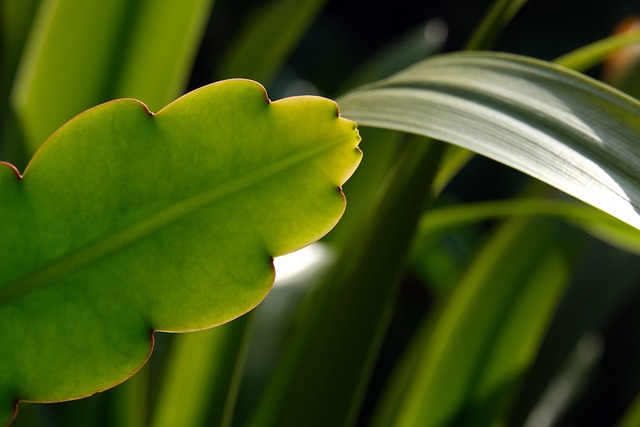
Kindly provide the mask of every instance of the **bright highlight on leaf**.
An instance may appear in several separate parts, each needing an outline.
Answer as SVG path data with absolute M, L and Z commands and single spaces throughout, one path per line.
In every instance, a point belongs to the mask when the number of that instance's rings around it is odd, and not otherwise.
M 638 135 L 640 131 L 640 102 L 588 77 L 556 65 L 516 55 L 483 52 L 446 54 L 424 61 L 385 80 L 360 88 L 339 100 L 343 112 L 361 125 L 393 129 L 420 134 L 456 144 L 520 170 L 610 214 L 640 230 L 640 199 L 638 167 L 640 160 Z
M 133 374 L 146 361 L 153 346 L 152 331 L 188 331 L 207 328 L 232 320 L 256 306 L 268 293 L 274 278 L 272 257 L 292 252 L 320 238 L 333 227 L 343 213 L 345 200 L 339 188 L 355 170 L 361 158 L 358 133 L 353 122 L 340 118 L 335 103 L 318 97 L 293 97 L 270 103 L 262 86 L 248 80 L 229 80 L 192 91 L 153 116 L 138 100 L 117 100 L 86 111 L 58 130 L 36 154 L 21 178 L 10 165 L 0 164 L 0 337 L 0 425 L 11 421 L 18 399 L 43 402 L 79 398 L 113 386 Z

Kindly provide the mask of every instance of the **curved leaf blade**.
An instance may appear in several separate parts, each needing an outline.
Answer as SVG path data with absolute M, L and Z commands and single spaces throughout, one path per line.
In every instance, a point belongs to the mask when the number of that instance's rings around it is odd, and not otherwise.
M 375 417 L 379 421 L 375 426 L 442 426 L 449 425 L 484 426 L 497 423 L 521 381 L 521 376 L 529 369 L 564 289 L 568 283 L 571 263 L 571 245 L 568 241 L 557 242 L 558 228 L 549 223 L 524 219 L 513 219 L 505 224 L 487 243 L 470 266 L 439 314 L 424 322 L 416 338 L 414 353 L 409 353 L 405 361 L 410 366 L 402 366 L 384 408 L 387 412 Z M 522 242 L 527 242 L 527 250 L 522 250 Z
M 110 102 L 83 113 L 57 131 L 36 154 L 20 180 L 13 168 L 0 165 L 0 218 L 3 240 L 0 250 L 0 384 L 0 423 L 10 420 L 15 400 L 56 401 L 81 397 L 109 387 L 131 376 L 146 361 L 152 346 L 151 331 L 185 331 L 201 329 L 224 323 L 250 310 L 268 293 L 274 277 L 271 258 L 300 248 L 323 236 L 336 224 L 344 209 L 344 198 L 339 188 L 359 164 L 358 134 L 353 122 L 340 118 L 335 103 L 318 97 L 289 98 L 270 103 L 262 86 L 244 79 L 217 83 L 187 94 L 153 116 L 140 102 L 130 99 Z
M 483 50 L 493 48 L 503 29 L 510 23 L 512 19 L 529 0 L 495 0 L 480 22 L 467 43 L 466 50 Z
M 514 55 L 497 53 L 455 53 L 429 59 L 389 78 L 349 93 L 339 100 L 344 114 L 362 125 L 400 130 L 424 135 L 459 145 L 520 170 L 610 214 L 636 228 L 640 228 L 640 178 L 638 171 L 640 156 L 637 144 L 640 139 L 640 102 L 586 76 L 546 62 Z
M 91 0 L 80 2 L 69 0 L 42 0 L 19 67 L 11 101 L 24 134 L 26 152 L 31 156 L 49 135 L 77 114 L 97 104 L 117 98 L 130 97 L 142 99 L 155 111 L 183 93 L 195 55 L 213 0 L 187 0 L 180 2 L 156 2 L 117 0 L 106 2 Z
M 264 82 L 273 80 L 288 56 L 299 42 L 306 31 L 324 7 L 326 0 L 310 0 L 303 2 L 292 0 L 277 0 L 266 3 L 255 9 L 241 30 L 239 35 L 229 50 L 219 72 L 219 78 L 244 77 Z
M 640 30 L 633 31 L 620 34 L 616 34 L 589 44 L 582 47 L 555 59 L 554 62 L 568 68 L 579 70 L 586 70 L 597 65 L 611 55 L 635 43 L 640 42 Z
M 425 250 L 442 234 L 449 230 L 492 219 L 499 219 L 517 217 L 555 217 L 563 219 L 573 225 L 582 229 L 608 244 L 635 254 L 640 254 L 640 231 L 590 206 L 572 200 L 533 198 L 514 198 L 506 200 L 496 200 L 441 206 L 430 210 L 422 216 L 418 233 L 413 243 L 413 252 L 415 256 L 420 252 Z

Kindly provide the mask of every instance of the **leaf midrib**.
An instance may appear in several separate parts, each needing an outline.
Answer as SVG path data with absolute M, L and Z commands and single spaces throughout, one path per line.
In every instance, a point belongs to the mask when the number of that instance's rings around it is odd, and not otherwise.
M 265 167 L 256 169 L 249 173 L 227 182 L 212 189 L 195 194 L 177 202 L 159 211 L 139 219 L 134 223 L 108 236 L 95 240 L 80 248 L 55 259 L 29 273 L 6 284 L 0 288 L 0 306 L 5 305 L 16 299 L 41 288 L 57 278 L 108 256 L 143 239 L 156 231 L 173 223 L 203 207 L 214 204 L 228 196 L 244 190 L 255 184 L 264 182 L 266 178 L 273 177 L 344 142 L 345 138 L 336 137 L 332 140 L 273 163 Z

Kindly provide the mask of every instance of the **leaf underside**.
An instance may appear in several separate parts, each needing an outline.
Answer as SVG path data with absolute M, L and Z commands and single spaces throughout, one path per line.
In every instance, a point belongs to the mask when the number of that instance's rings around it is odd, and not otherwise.
M 145 363 L 153 346 L 153 331 L 188 331 L 207 328 L 232 320 L 256 306 L 267 294 L 275 277 L 271 258 L 296 250 L 320 238 L 334 226 L 345 208 L 340 187 L 356 169 L 361 156 L 355 123 L 339 117 L 335 103 L 319 97 L 293 97 L 270 103 L 262 86 L 247 80 L 228 80 L 189 93 L 154 115 L 139 101 L 128 99 L 113 101 L 84 112 L 58 130 L 35 155 L 22 177 L 12 166 L 0 163 L 0 260 L 0 424 L 11 422 L 18 400 L 49 402 L 78 398 L 106 389 L 128 378 Z

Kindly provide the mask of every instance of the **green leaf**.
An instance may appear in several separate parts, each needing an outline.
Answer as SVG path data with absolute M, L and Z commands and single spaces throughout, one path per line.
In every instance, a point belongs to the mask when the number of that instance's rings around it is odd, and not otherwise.
M 618 425 L 618 427 L 632 427 L 636 426 L 640 424 L 640 395 L 638 395 L 629 407 L 627 412 L 624 415 L 622 419 Z
M 327 0 L 307 0 L 303 2 L 296 0 L 271 0 L 255 10 L 242 29 L 241 33 L 229 50 L 229 54 L 224 60 L 219 74 L 219 78 L 244 77 L 263 82 L 271 81 L 304 34 L 324 5 Z
M 345 185 L 344 189 L 350 195 L 349 202 L 349 208 L 345 213 L 340 222 L 323 241 L 339 248 L 343 247 L 354 238 L 354 234 L 361 226 L 362 222 L 370 218 L 372 209 L 376 209 L 377 197 L 387 178 L 399 153 L 405 145 L 406 134 L 375 128 L 365 128 L 359 130 L 363 140 L 360 146 L 366 154 L 355 173 Z
M 431 202 L 431 193 L 423 186 L 433 178 L 444 145 L 437 142 L 426 142 L 420 137 L 412 137 L 383 183 L 370 215 L 357 228 L 316 290 L 305 300 L 292 334 L 258 406 L 253 412 L 249 427 L 279 426 L 349 426 L 354 424 L 366 390 L 392 310 L 398 281 L 405 265 L 405 258 L 420 215 L 425 205 Z
M 26 0 L 21 2 L 5 1 L 0 3 L 0 158 L 14 163 L 22 167 L 26 165 L 28 160 L 25 155 L 22 140 L 14 112 L 10 104 L 10 96 L 21 54 L 40 0 Z
M 548 224 L 518 219 L 506 223 L 491 239 L 467 271 L 450 298 L 435 319 L 427 319 L 405 361 L 401 364 L 380 412 L 374 417 L 377 421 L 376 426 L 434 426 L 453 425 L 476 426 L 491 425 L 502 412 L 513 394 L 524 373 L 531 363 L 569 277 L 570 267 L 567 257 L 567 249 L 555 243 L 558 230 Z M 526 242 L 526 250 L 522 250 L 522 242 Z
M 607 55 L 615 52 L 631 44 L 638 39 L 638 34 L 620 35 L 610 37 L 577 49 L 562 56 L 553 61 L 555 63 L 573 70 L 583 72 L 596 65 L 604 59 Z M 449 146 L 446 157 L 434 183 L 434 192 L 439 193 L 468 161 L 473 157 L 474 153 L 462 148 L 458 146 Z M 505 4 L 499 0 L 493 6 L 500 9 L 501 13 L 509 13 L 508 9 L 504 9 Z M 488 15 L 486 19 L 502 19 L 496 10 Z M 472 46 L 470 43 L 469 48 L 476 48 L 480 45 Z M 482 31 L 482 24 L 477 31 Z M 520 5 L 524 5 L 524 2 L 520 2 Z M 632 94 L 632 92 L 626 92 Z
M 637 145 L 640 138 L 640 102 L 583 75 L 546 62 L 508 54 L 490 53 L 456 53 L 429 59 L 389 78 L 349 93 L 339 100 L 344 114 L 363 125 L 393 129 L 421 134 L 459 145 L 524 172 L 604 211 L 636 228 L 640 228 L 640 178 L 638 174 L 640 155 Z
M 117 77 L 107 96 L 114 98 L 129 97 L 144 100 L 146 105 L 152 110 L 160 109 L 185 91 L 192 67 L 214 0 L 192 0 L 176 2 L 159 2 L 147 0 L 133 9 L 135 15 L 131 17 L 126 15 L 122 18 L 129 28 L 125 40 L 112 64 L 118 64 Z
M 473 32 L 465 47 L 465 50 L 488 50 L 492 49 L 503 30 L 526 3 L 529 0 L 495 0 Z M 448 146 L 446 153 L 433 185 L 433 190 L 435 194 L 439 194 L 449 182 L 468 162 L 473 157 L 474 153 L 459 146 Z
M 0 423 L 10 420 L 15 400 L 56 401 L 81 397 L 109 387 L 127 378 L 143 365 L 152 348 L 152 331 L 185 331 L 201 329 L 224 323 L 250 310 L 264 298 L 274 280 L 271 258 L 299 249 L 329 232 L 344 211 L 344 198 L 338 189 L 356 168 L 361 156 L 355 124 L 339 117 L 335 103 L 319 97 L 293 97 L 270 103 L 262 86 L 244 79 L 217 83 L 187 94 L 153 116 L 140 102 L 128 99 L 110 102 L 83 113 L 57 131 L 37 153 L 20 179 L 15 169 L 0 164 L 0 223 L 2 227 L 0 258 Z
M 247 323 L 252 316 L 245 316 L 235 321 L 210 330 L 176 336 L 167 356 L 149 425 L 153 427 L 170 427 L 179 425 L 183 427 L 195 427 L 204 425 L 215 426 L 229 426 L 239 382 L 239 373 L 244 364 L 244 355 L 246 348 Z
M 483 19 L 479 24 L 472 35 L 466 46 L 466 50 L 482 50 L 492 48 L 503 30 L 522 7 L 526 4 L 528 0 L 495 0 Z
M 4 114 L 5 104 L 9 98 L 8 94 L 12 83 L 20 56 L 36 11 L 38 6 L 39 0 L 26 0 L 19 2 L 1 2 L 0 7 L 0 45 L 2 56 L 2 61 L 0 64 L 0 99 L 2 102 L 0 109 Z
M 610 330 L 610 325 L 620 318 L 626 307 L 633 307 L 637 297 L 638 281 L 640 274 L 640 267 L 637 256 L 616 250 L 596 242 L 590 243 L 582 247 L 587 249 L 572 272 L 572 282 L 565 293 L 539 350 L 536 360 L 523 384 L 507 425 L 524 425 L 533 412 L 550 400 L 557 378 L 562 377 L 570 359 L 579 355 L 592 354 L 587 358 L 594 357 L 593 351 L 583 347 L 585 337 L 589 343 L 594 336 L 594 331 Z M 590 394 L 595 389 L 604 390 L 594 376 L 584 384 L 585 388 L 576 390 L 566 389 L 562 392 L 567 398 L 578 395 L 582 397 L 575 404 L 580 405 L 580 401 L 585 402 L 584 392 Z M 633 356 L 616 362 L 621 372 L 630 372 L 628 363 L 634 364 Z M 603 367 L 598 363 L 593 374 L 598 376 Z M 631 391 L 619 389 L 620 394 L 631 398 L 627 393 Z M 551 410 L 557 414 L 563 412 L 562 407 Z M 601 335 L 597 332 L 595 336 L 598 340 Z M 579 369 L 584 373 L 586 365 Z M 564 236 L 560 240 L 566 240 Z
M 42 0 L 19 70 L 12 101 L 25 134 L 27 149 L 30 156 L 52 132 L 80 112 L 99 103 L 122 97 L 133 97 L 145 100 L 154 111 L 165 105 L 183 92 L 212 0 L 187 0 L 176 2 L 113 0 L 109 1 L 89 0 L 78 2 L 74 0 Z
M 614 35 L 590 44 L 555 59 L 554 62 L 560 65 L 573 69 L 586 70 L 597 65 L 613 53 L 640 41 L 640 31 L 634 31 L 630 32 Z
M 136 375 L 114 389 L 111 398 L 110 412 L 112 420 L 110 425 L 117 427 L 139 427 L 147 425 L 147 411 L 149 400 L 148 394 L 150 378 L 150 365 L 146 365 L 143 369 L 136 373 Z M 92 423 L 98 423 L 97 419 Z
M 640 254 L 640 231 L 590 206 L 571 200 L 531 198 L 512 198 L 514 199 L 458 204 L 438 207 L 430 210 L 423 215 L 420 222 L 420 228 L 414 242 L 414 253 L 424 250 L 442 234 L 450 230 L 489 219 L 493 219 L 528 216 L 542 216 L 563 218 L 574 225 L 581 228 L 611 245 L 635 254 Z

